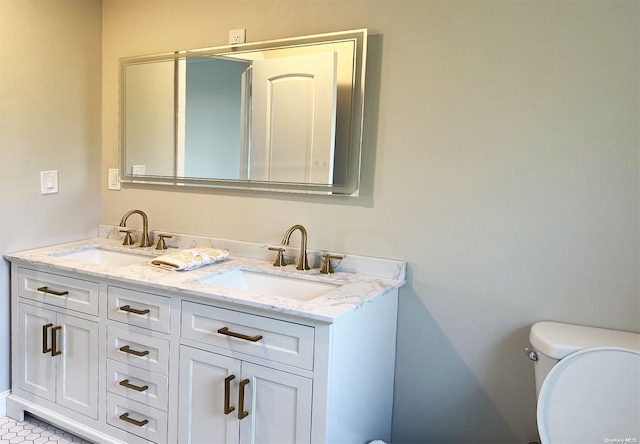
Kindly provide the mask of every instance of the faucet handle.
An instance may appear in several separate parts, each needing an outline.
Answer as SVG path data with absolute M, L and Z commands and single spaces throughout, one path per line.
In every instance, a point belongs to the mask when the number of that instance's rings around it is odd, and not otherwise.
M 320 273 L 325 274 L 333 274 L 334 270 L 331 263 L 331 259 L 342 259 L 345 257 L 341 255 L 332 255 L 327 253 L 322 255 L 323 261 L 323 263 L 320 270 Z
M 174 236 L 163 234 L 159 234 L 159 239 L 156 248 L 156 250 L 165 250 L 168 248 L 165 241 L 165 238 L 171 238 Z
M 132 230 L 130 229 L 120 229 L 119 232 L 125 233 L 125 236 L 123 241 L 123 245 L 128 246 L 133 245 L 134 241 L 133 243 L 132 234 L 131 236 Z
M 267 248 L 271 251 L 277 251 L 277 256 L 273 264 L 273 266 L 275 266 L 282 267 L 286 265 L 283 252 L 284 253 L 285 249 L 283 248 L 271 247 Z

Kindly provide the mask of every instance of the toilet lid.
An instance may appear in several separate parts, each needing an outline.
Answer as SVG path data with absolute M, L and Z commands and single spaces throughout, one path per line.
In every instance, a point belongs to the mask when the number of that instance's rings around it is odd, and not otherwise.
M 640 443 L 640 352 L 621 348 L 590 348 L 571 354 L 559 362 L 549 373 L 543 383 L 539 394 L 537 412 L 538 427 L 542 444 L 628 443 Z

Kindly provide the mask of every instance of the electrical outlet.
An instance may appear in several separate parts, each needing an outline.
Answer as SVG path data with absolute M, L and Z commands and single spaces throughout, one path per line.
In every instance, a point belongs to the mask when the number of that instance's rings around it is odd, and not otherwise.
M 121 188 L 118 169 L 108 169 L 108 189 L 111 190 L 120 190 Z
M 232 45 L 240 44 L 245 43 L 246 35 L 246 29 L 235 29 L 229 31 L 229 44 Z

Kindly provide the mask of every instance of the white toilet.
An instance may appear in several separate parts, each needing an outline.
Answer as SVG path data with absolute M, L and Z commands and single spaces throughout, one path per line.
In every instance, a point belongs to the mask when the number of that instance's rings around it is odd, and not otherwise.
M 529 338 L 534 350 L 525 349 L 530 359 L 535 360 L 535 377 L 538 400 L 537 411 L 538 428 L 542 444 L 603 444 L 610 443 L 623 444 L 640 443 L 640 334 L 606 329 L 553 322 L 539 322 L 532 326 Z

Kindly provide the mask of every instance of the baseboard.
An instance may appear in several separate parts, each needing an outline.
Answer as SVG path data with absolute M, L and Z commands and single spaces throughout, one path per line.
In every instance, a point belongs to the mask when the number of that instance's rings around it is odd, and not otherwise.
M 11 393 L 10 389 L 6 391 L 0 393 L 0 418 L 6 416 L 6 402 L 7 398 Z

